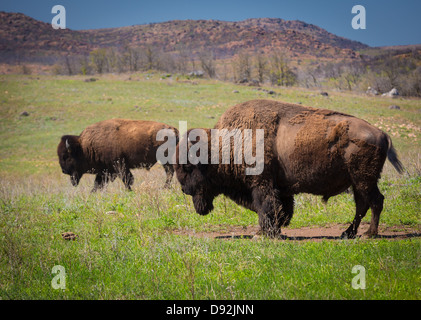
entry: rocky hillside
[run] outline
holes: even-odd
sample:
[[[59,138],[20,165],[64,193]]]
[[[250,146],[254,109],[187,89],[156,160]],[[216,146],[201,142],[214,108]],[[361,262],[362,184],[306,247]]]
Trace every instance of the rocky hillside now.
[[[69,29],[61,30],[54,30],[50,24],[39,21],[20,13],[12,13],[0,12],[0,49],[1,57],[17,55],[25,56],[50,55],[61,53],[80,53],[87,52],[93,47],[90,43],[90,35],[83,31],[74,31]]]
[[[30,57],[48,55],[87,54],[93,49],[103,47],[116,47],[129,46],[138,47],[151,46],[164,52],[178,52],[182,50],[190,54],[196,54],[205,50],[212,51],[219,58],[228,58],[233,56],[241,50],[268,52],[274,49],[281,49],[287,52],[291,57],[302,58],[315,58],[352,59],[358,56],[356,51],[369,47],[361,43],[336,36],[319,27],[300,21],[291,21],[269,18],[249,19],[238,22],[232,22],[212,20],[180,20],[117,28],[101,29],[77,31],[68,29],[64,30],[54,30],[50,24],[39,21],[20,13],[12,13],[0,12],[0,58],[4,60],[8,57],[16,55]]]

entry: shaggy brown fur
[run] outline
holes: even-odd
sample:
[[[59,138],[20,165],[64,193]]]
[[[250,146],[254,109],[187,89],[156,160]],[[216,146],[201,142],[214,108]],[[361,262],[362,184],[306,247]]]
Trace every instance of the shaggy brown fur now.
[[[377,234],[379,218],[383,204],[383,197],[376,186],[387,156],[399,173],[403,169],[390,140],[386,134],[363,120],[338,112],[267,100],[253,100],[232,107],[223,114],[215,126],[216,129],[264,129],[264,171],[259,175],[245,175],[246,163],[234,165],[231,148],[231,164],[175,164],[175,171],[184,193],[192,195],[196,211],[201,214],[208,214],[213,208],[212,201],[218,194],[225,194],[239,204],[257,212],[262,232],[271,236],[279,236],[281,226],[288,225],[293,215],[294,195],[302,192],[321,195],[325,201],[352,186],[356,204],[356,216],[350,227],[343,233],[343,237],[351,238],[355,237],[360,222],[370,206],[372,210],[372,220],[368,235],[372,236]]]
[[[151,121],[112,119],[96,123],[87,127],[79,136],[66,135],[62,137],[57,149],[59,160],[63,173],[70,175],[72,184],[76,187],[84,173],[97,174],[93,191],[103,187],[108,180],[112,181],[118,176],[122,179],[127,189],[131,189],[134,179],[130,169],[141,167],[148,169],[156,163],[156,150],[164,142],[155,140],[157,132],[162,129],[173,129],[178,139],[178,129],[165,124]],[[164,168],[167,174],[166,187],[171,181],[174,171],[172,164],[165,164]]]

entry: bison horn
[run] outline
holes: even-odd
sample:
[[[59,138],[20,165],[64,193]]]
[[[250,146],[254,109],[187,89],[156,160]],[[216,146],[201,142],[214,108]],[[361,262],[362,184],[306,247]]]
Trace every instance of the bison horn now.
[[[66,149],[70,149],[70,145],[68,141],[68,140],[67,138],[65,144],[66,142]]]

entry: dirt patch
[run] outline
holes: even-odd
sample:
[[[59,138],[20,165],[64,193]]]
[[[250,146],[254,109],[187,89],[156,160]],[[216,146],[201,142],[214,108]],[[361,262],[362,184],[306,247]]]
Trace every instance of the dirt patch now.
[[[341,224],[337,224],[325,227],[318,227],[288,228],[282,228],[282,240],[311,241],[334,240],[341,240],[340,236],[346,229],[349,225]],[[259,226],[249,226],[245,227],[237,226],[225,226],[223,230],[213,231],[197,231],[188,229],[174,230],[173,233],[179,235],[195,236],[201,238],[230,239],[253,239],[259,230]],[[418,228],[414,228],[406,226],[394,226],[390,227],[380,226],[378,238],[383,238],[393,240],[398,240],[412,238],[421,238],[421,230]],[[358,237],[362,236],[369,228],[369,223],[361,223],[358,233]]]
[[[78,237],[78,235],[77,235],[72,232],[65,232],[63,233],[62,234],[62,238],[65,240],[76,240]]]

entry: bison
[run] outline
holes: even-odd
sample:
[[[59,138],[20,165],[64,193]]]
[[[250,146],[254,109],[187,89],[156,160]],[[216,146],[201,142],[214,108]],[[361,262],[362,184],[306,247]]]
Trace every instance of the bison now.
[[[69,135],[62,136],[57,152],[62,172],[71,176],[71,183],[76,187],[84,173],[96,174],[95,182],[92,191],[102,188],[109,180],[113,181],[118,175],[122,180],[129,191],[135,179],[129,169],[143,167],[149,170],[157,161],[156,156],[156,151],[163,142],[156,140],[156,134],[162,129],[171,129],[178,141],[178,130],[166,124],[150,121],[118,119],[112,119],[99,122],[88,126],[79,136]],[[168,163],[163,165],[167,176],[165,186],[169,185],[174,173],[174,167]]]
[[[184,193],[192,196],[195,210],[203,216],[213,210],[213,199],[220,194],[224,194],[237,203],[257,213],[259,218],[260,232],[271,237],[280,236],[281,228],[289,224],[293,215],[295,194],[308,193],[322,196],[324,201],[347,190],[352,186],[356,208],[356,213],[353,222],[342,234],[342,238],[355,238],[359,224],[370,207],[372,212],[371,223],[366,235],[375,236],[378,232],[379,217],[382,210],[384,197],[380,192],[377,185],[386,157],[398,172],[402,173],[403,167],[388,135],[365,121],[353,116],[334,111],[269,100],[253,100],[230,107],[219,119],[214,129],[227,129],[228,134],[234,130],[250,130],[264,129],[263,152],[263,169],[260,174],[248,175],[244,173],[248,166],[245,161],[234,163],[234,153],[231,147],[229,163],[201,162],[194,164],[189,161],[180,163],[180,145],[186,140],[184,135],[177,147],[175,169],[176,175]],[[205,139],[209,153],[215,145],[211,138],[212,129],[203,129],[208,137]],[[189,151],[200,139],[191,139],[187,143]],[[216,150],[222,151],[218,138]],[[253,139],[251,148],[255,149],[257,142]],[[232,148],[233,141],[229,140]],[[246,150],[245,143],[242,148]]]

